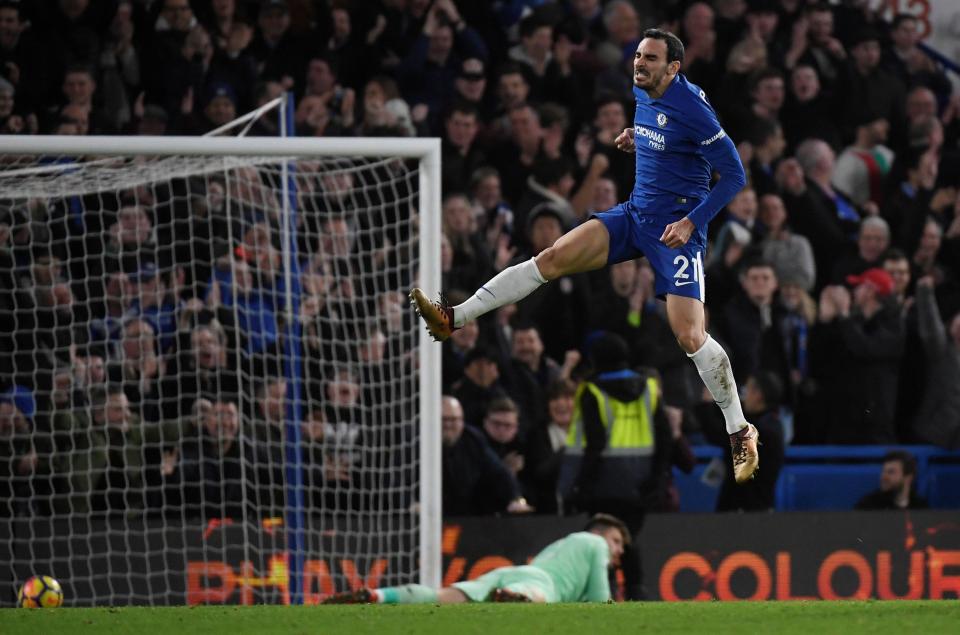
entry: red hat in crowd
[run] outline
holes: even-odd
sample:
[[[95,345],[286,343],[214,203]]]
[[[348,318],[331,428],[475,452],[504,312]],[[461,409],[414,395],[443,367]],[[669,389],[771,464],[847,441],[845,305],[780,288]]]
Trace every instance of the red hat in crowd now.
[[[858,275],[849,275],[846,279],[847,283],[854,286],[858,286],[865,283],[871,284],[877,291],[880,296],[888,296],[893,292],[894,284],[892,277],[888,272],[881,268],[871,268]]]

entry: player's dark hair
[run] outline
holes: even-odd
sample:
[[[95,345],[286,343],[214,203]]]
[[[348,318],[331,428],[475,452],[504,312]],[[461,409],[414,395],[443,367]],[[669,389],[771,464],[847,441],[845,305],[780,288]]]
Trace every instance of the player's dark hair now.
[[[905,476],[911,475],[915,475],[917,471],[917,462],[915,457],[909,452],[902,450],[896,450],[886,453],[882,459],[882,463],[886,463],[896,461],[900,462]]]
[[[664,41],[667,47],[667,64],[676,61],[683,63],[685,54],[683,42],[673,33],[661,29],[651,28],[643,32],[643,39],[656,39]]]
[[[586,531],[593,531],[597,529],[603,530],[609,528],[614,528],[620,531],[625,546],[631,545],[631,536],[626,524],[622,520],[612,515],[603,513],[599,513],[592,516],[588,521],[584,529]]]

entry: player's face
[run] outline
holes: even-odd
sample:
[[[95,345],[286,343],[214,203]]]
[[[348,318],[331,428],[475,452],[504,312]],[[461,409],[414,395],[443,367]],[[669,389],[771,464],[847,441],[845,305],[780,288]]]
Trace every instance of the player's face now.
[[[679,68],[678,63],[670,73],[671,66],[667,63],[667,46],[665,41],[657,39],[645,38],[640,43],[635,54],[634,63],[634,83],[637,87],[647,91],[652,90],[659,92],[665,89]]]
[[[611,567],[617,567],[620,565],[622,556],[624,551],[624,543],[623,536],[618,528],[611,527],[607,527],[601,535],[604,537],[610,550],[610,563]]]

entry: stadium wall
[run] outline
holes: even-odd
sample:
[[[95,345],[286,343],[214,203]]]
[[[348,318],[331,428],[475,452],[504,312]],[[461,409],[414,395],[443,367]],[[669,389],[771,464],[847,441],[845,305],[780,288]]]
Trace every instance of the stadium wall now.
[[[646,522],[642,544],[646,585],[650,599],[674,601],[741,600],[960,598],[960,522],[954,512],[799,512],[775,514],[717,514],[651,515]],[[16,582],[36,573],[49,573],[62,581],[69,604],[84,605],[95,594],[114,597],[117,604],[249,604],[290,602],[282,520],[272,518],[246,530],[249,550],[243,550],[244,527],[227,523],[174,527],[156,520],[114,531],[109,520],[82,521],[101,525],[94,528],[24,521],[0,525],[0,550],[22,556],[5,562],[25,562],[28,548],[33,550],[34,571],[11,570],[0,591],[0,605],[11,606]],[[549,542],[583,526],[584,518],[525,517],[449,519],[443,532],[443,584],[476,577],[496,567],[524,563]],[[340,587],[375,586],[393,564],[390,557],[330,560],[323,554],[345,547],[337,541],[355,540],[356,533],[329,531],[323,534],[311,532],[304,569],[305,603],[313,604]],[[383,544],[354,551],[367,553],[400,553],[411,546]],[[91,543],[90,534],[103,537]]]

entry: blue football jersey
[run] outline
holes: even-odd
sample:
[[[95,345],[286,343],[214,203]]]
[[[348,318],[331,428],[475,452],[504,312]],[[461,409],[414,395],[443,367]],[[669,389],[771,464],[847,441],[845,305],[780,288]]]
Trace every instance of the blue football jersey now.
[[[641,213],[660,215],[683,213],[701,230],[717,212],[727,204],[745,183],[744,171],[735,147],[724,131],[704,91],[678,74],[660,99],[651,99],[644,90],[634,87],[636,106],[634,127],[636,155],[635,185],[630,200]],[[710,188],[711,174],[714,168],[722,175],[712,193]]]

